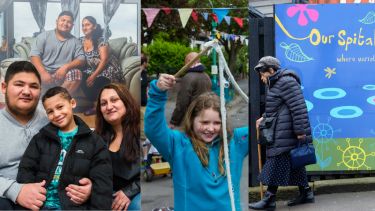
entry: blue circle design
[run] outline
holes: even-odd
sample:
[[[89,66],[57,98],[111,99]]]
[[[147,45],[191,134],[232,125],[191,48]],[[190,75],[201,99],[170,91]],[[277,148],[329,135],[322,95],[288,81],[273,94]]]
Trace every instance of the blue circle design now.
[[[362,88],[365,90],[375,90],[375,85],[364,85]]]
[[[375,105],[375,96],[372,96],[368,98],[367,101],[369,104]]]
[[[314,106],[313,103],[309,102],[311,101],[305,100],[306,106],[307,106],[307,110],[310,111],[312,110]]]
[[[356,106],[339,106],[341,107],[337,107],[332,109],[331,108],[330,115],[336,118],[346,119],[347,118],[355,118],[361,116],[363,113],[362,109]]]
[[[342,89],[338,88],[322,88],[322,89],[315,90],[313,94],[315,98],[322,99],[337,99],[342,98],[346,96],[346,92]]]

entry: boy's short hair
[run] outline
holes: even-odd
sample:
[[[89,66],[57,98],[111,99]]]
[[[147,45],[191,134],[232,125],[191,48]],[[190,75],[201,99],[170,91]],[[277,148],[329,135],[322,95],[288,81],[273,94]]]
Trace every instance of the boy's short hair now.
[[[46,99],[47,99],[59,94],[65,99],[69,101],[73,99],[72,98],[68,91],[65,88],[58,86],[51,88],[47,90],[45,94],[43,95],[42,99],[42,103],[44,103]]]
[[[16,61],[12,63],[11,63],[9,67],[8,67],[4,78],[4,82],[7,83],[13,78],[13,76],[19,73],[25,72],[28,73],[33,73],[37,77],[40,84],[41,84],[41,77],[39,73],[35,67],[31,62],[27,61]]]
[[[73,19],[71,20],[74,21],[74,17],[72,12],[68,11],[62,11],[58,16],[59,19],[61,16],[69,16]]]

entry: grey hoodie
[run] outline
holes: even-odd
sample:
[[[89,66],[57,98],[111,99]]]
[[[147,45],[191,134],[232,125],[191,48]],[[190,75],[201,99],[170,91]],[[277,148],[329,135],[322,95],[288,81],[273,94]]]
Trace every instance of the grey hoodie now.
[[[23,184],[16,183],[16,179],[20,161],[31,139],[42,127],[48,123],[48,120],[44,110],[39,104],[32,119],[25,125],[20,124],[5,108],[0,111],[0,197],[9,199],[15,202]]]

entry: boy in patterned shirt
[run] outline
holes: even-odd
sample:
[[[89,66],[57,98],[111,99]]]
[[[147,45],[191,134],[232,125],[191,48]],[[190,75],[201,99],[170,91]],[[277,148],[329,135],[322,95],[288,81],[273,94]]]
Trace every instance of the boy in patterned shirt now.
[[[105,144],[101,137],[92,132],[90,128],[78,117],[73,115],[73,110],[76,106],[76,102],[64,87],[53,87],[46,92],[42,99],[42,102],[47,114],[50,123],[44,127],[34,136],[24,154],[20,164],[17,177],[17,181],[21,183],[40,182],[45,181],[47,190],[46,199],[43,204],[42,209],[50,210],[89,209],[107,210],[111,209],[112,199],[112,167],[109,153]],[[66,193],[65,188],[70,184],[79,184],[79,180],[85,177],[89,178],[92,182],[92,189],[90,198],[84,203],[80,205],[74,203]]]

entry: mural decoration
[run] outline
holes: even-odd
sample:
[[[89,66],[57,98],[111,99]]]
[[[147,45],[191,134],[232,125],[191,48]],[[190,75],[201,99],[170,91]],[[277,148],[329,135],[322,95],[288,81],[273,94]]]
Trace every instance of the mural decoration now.
[[[300,75],[306,104],[308,109],[313,131],[313,137],[316,148],[317,164],[309,166],[308,170],[313,171],[371,170],[375,169],[375,133],[374,129],[375,115],[375,68],[375,36],[374,26],[375,22],[375,4],[307,4],[301,5],[281,4],[275,6],[275,35],[276,57],[280,59],[282,66],[295,71]]]

